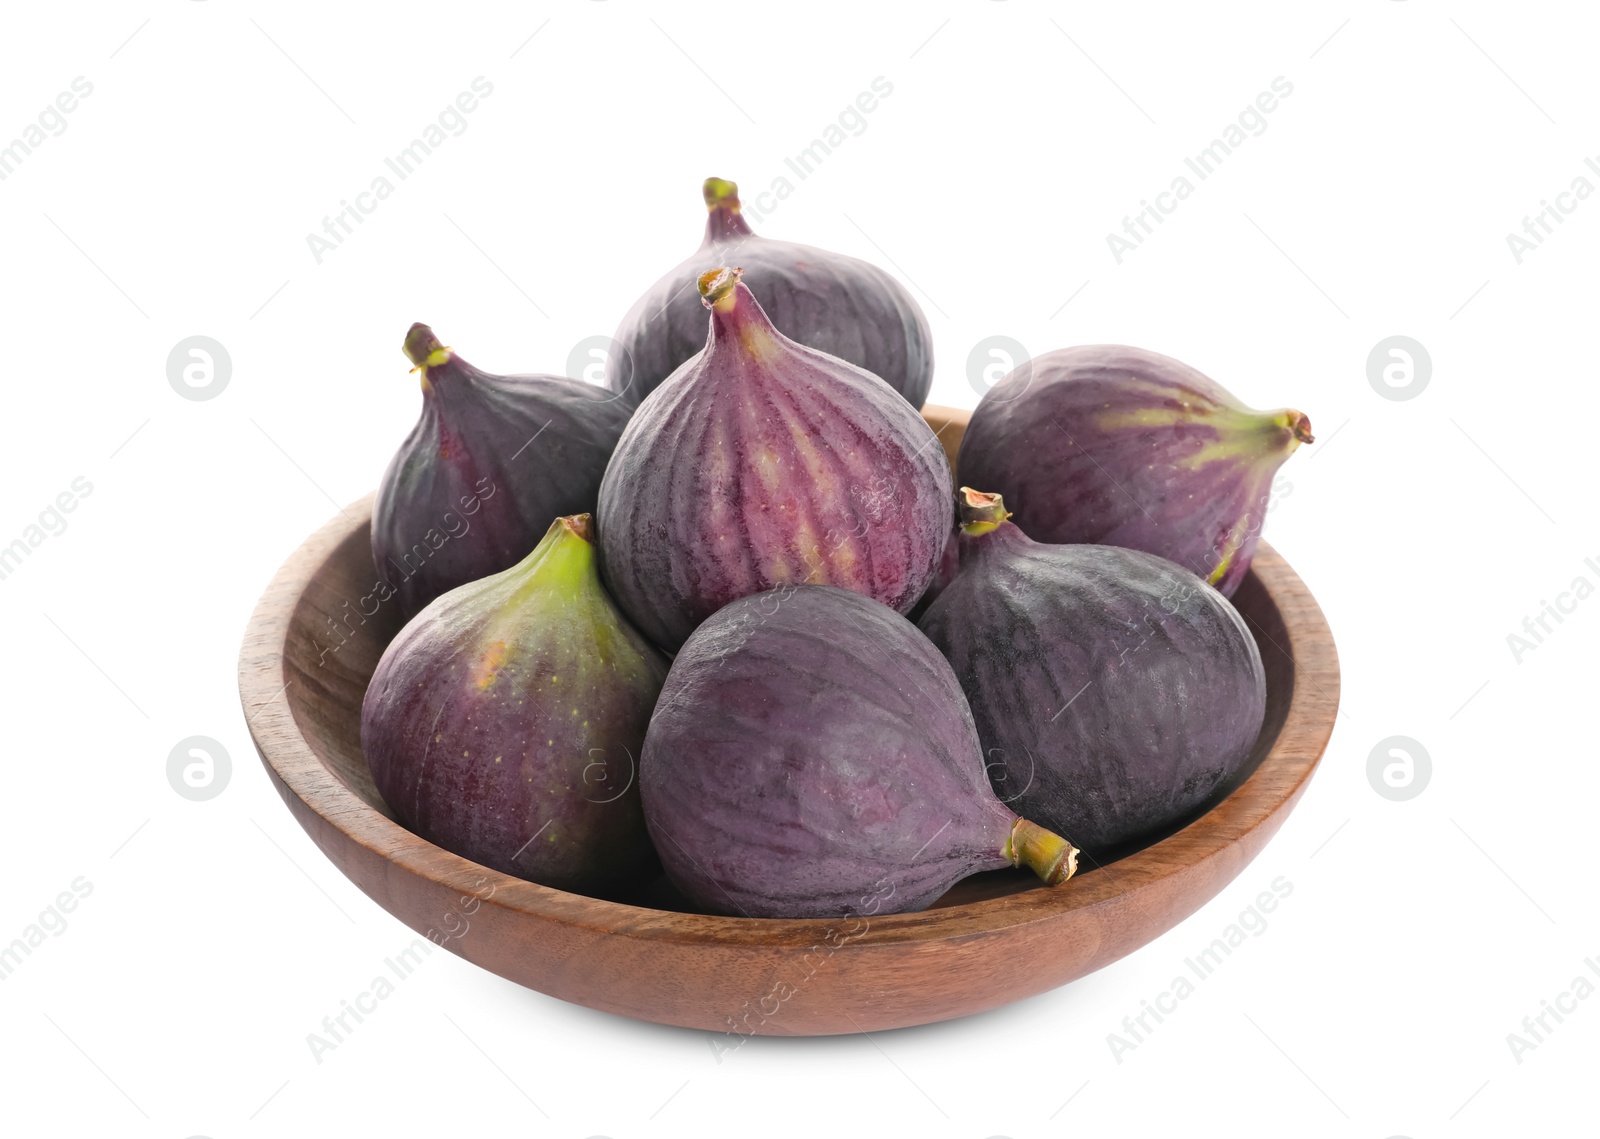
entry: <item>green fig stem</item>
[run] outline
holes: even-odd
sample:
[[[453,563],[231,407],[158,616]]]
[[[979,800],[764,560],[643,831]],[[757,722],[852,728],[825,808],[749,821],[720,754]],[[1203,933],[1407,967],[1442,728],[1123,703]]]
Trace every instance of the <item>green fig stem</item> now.
[[[737,183],[713,176],[706,179],[703,186],[703,195],[708,209],[727,208],[737,213],[740,208]]]
[[[424,371],[423,383],[426,391],[427,385],[426,368],[440,366],[452,357],[452,350],[442,344],[430,328],[419,322],[412,325],[403,341],[403,350],[414,366],[412,372]]]
[[[736,298],[736,289],[743,271],[742,268],[719,267],[706,272],[698,278],[698,287],[705,308],[727,313],[733,309]]]
[[[993,531],[1012,516],[1005,508],[1002,495],[976,491],[969,487],[961,487],[957,494],[957,511],[962,533],[972,537],[977,537]]]
[[[1309,418],[1303,413],[1296,410],[1287,410],[1279,414],[1279,421],[1291,431],[1298,444],[1308,444],[1314,442]]]
[[[1013,866],[1025,866],[1033,871],[1048,885],[1054,886],[1066,881],[1075,873],[1078,850],[1062,837],[1028,820],[1017,818],[1008,836],[1003,853]]]
[[[743,217],[737,184],[725,179],[713,177],[706,179],[702,190],[708,212],[705,245],[738,237],[753,236],[753,232]]]

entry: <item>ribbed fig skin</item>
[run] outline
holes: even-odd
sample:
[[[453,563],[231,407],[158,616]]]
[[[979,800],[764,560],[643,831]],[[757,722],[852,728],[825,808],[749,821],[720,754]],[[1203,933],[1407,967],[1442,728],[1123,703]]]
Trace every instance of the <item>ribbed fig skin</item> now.
[[[636,404],[705,346],[705,317],[693,281],[712,265],[739,265],[776,327],[793,340],[859,366],[899,391],[914,409],[922,407],[931,385],[933,362],[931,334],[924,314],[910,294],[889,273],[856,258],[804,245],[765,238],[754,233],[742,215],[734,184],[711,178],[707,184],[709,218],[701,248],[660,279],[630,309],[613,336],[617,349],[609,355],[605,386]],[[713,186],[727,187],[721,197]]]
[[[688,898],[707,911],[754,917],[837,917],[924,909],[963,876],[1011,865],[1003,850],[1015,817],[992,793],[985,778],[971,715],[948,662],[905,618],[857,594],[827,586],[788,587],[735,601],[700,627],[675,658],[648,730],[640,772],[646,822],[669,877]]]
[[[517,567],[450,591],[406,625],[384,653],[366,692],[362,714],[361,744],[381,797],[408,828],[432,842],[488,867],[557,888],[590,893],[623,884],[654,868],[655,859],[643,822],[636,767],[651,709],[666,674],[666,660],[628,625],[600,588],[589,543],[556,525],[547,539]]]
[[[959,571],[959,528],[952,526],[933,578],[921,597],[907,616],[915,623],[943,590],[952,582]]]
[[[1155,553],[1186,567],[1230,597],[1243,579],[1260,537],[1275,471],[1310,433],[1307,418],[1297,411],[1257,412],[1246,408],[1219,385],[1180,361],[1138,348],[1097,344],[1052,351],[1020,366],[986,394],[972,416],[960,448],[957,469],[960,483],[1003,495],[1025,533],[1043,543],[1104,543]]]
[[[379,485],[373,513],[372,542],[377,572],[396,590],[399,608],[408,619],[449,589],[513,566],[531,551],[556,517],[594,511],[606,464],[630,415],[628,406],[594,386],[551,375],[489,375],[451,353],[443,363],[424,367],[424,400],[420,418],[391,461]]]
[[[1257,647],[1238,612],[1216,590],[1177,565],[1148,553],[1101,545],[1047,545],[1033,542],[1010,522],[986,534],[962,539],[962,570],[925,613],[919,627],[949,659],[972,709],[996,794],[1014,811],[1055,831],[1092,857],[1180,822],[1247,762],[1265,717],[1265,678]]]
[[[774,329],[745,285],[737,284],[711,311],[711,334],[704,350],[640,406],[621,437],[601,486],[598,519],[604,576],[613,596],[637,626],[659,645],[675,650],[705,617],[737,598],[787,584],[831,584],[861,592],[902,613],[913,607],[933,576],[950,523],[950,470],[934,435],[924,420],[890,389],[852,364],[794,343]]]

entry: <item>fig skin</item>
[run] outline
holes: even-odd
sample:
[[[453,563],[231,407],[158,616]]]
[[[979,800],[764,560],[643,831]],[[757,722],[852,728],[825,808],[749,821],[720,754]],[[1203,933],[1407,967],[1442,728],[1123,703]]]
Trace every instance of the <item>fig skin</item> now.
[[[913,623],[917,623],[930,605],[959,572],[960,531],[958,526],[953,525],[951,529],[932,580],[917,603],[907,615]]]
[[[600,488],[598,518],[604,578],[613,596],[635,624],[663,649],[676,650],[698,624],[731,600],[786,584],[831,584],[861,592],[902,613],[910,610],[933,578],[950,526],[950,469],[931,427],[892,390],[854,365],[795,343],[776,330],[734,268],[704,273],[700,286],[711,314],[707,346],[641,404],[622,435]]]
[[[446,593],[405,626],[383,655],[364,697],[361,744],[380,795],[403,824],[429,841],[486,866],[563,890],[597,893],[652,873],[656,861],[642,818],[635,770],[648,719],[668,667],[664,658],[630,627],[601,588],[595,564],[589,515],[557,519],[542,542],[518,566]]]
[[[539,375],[494,376],[472,366],[439,341],[426,325],[414,324],[403,346],[420,374],[424,400],[419,420],[393,457],[379,485],[373,513],[372,544],[376,569],[397,593],[397,604],[407,620],[448,590],[513,566],[526,557],[556,517],[594,511],[605,467],[631,410],[595,387],[562,377]]]
[[[701,248],[658,281],[632,307],[614,334],[616,350],[609,354],[604,386],[636,405],[705,345],[705,322],[692,281],[712,264],[742,266],[776,327],[793,340],[861,367],[899,391],[913,408],[921,409],[930,389],[933,369],[932,342],[927,320],[914,299],[892,276],[872,264],[838,253],[758,236],[743,216],[735,182],[712,177],[702,187],[709,215]]]
[[[1248,409],[1214,381],[1181,362],[1137,347],[1098,345],[1061,349],[1025,362],[987,392],[972,415],[957,458],[958,481],[1004,495],[1028,536],[1045,543],[1096,543],[1142,550],[1175,561],[1230,597],[1245,577],[1262,531],[1275,472],[1300,444],[1312,442],[1308,417],[1290,408],[1266,413]]]
[[[1150,837],[1183,820],[1238,774],[1250,759],[1265,716],[1265,676],[1256,643],[1231,603],[1195,575],[1155,555],[1114,546],[1037,544],[1008,520],[1000,497],[962,489],[961,571],[924,614],[919,627],[949,660],[973,711],[991,780],[1000,799],[1098,859],[1123,844]]]
[[[646,821],[669,878],[694,904],[710,912],[756,917],[837,917],[905,912],[926,908],[958,880],[976,872],[1026,864],[1053,886],[1071,876],[1077,853],[1057,836],[1019,818],[997,800],[985,777],[972,717],[949,665],[911,623],[882,605],[835,586],[789,586],[732,602],[699,628],[674,660],[646,736],[639,772]]]

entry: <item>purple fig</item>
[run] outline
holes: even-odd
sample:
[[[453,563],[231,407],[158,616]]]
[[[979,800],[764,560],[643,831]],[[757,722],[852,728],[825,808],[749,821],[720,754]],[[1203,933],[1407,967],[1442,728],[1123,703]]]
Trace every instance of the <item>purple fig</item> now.
[[[960,573],[924,614],[919,627],[949,659],[972,708],[995,791],[1008,805],[1056,831],[1093,857],[1181,822],[1240,772],[1251,756],[1265,716],[1265,677],[1257,647],[1239,614],[1221,594],[1184,568],[1155,555],[1112,546],[1036,544],[1009,520],[1001,497],[963,489],[959,496],[962,525]]]
[[[361,744],[378,790],[400,821],[427,840],[488,867],[564,890],[592,892],[627,883],[655,865],[634,777],[647,723],[667,669],[665,659],[630,627],[600,586],[587,514],[557,519],[535,549],[511,569],[457,588],[428,605],[388,646],[367,689],[362,710]]]
[[[959,526],[952,525],[944,549],[932,580],[917,603],[907,615],[914,624],[944,589],[952,582],[959,571]]]
[[[445,591],[517,564],[528,554],[557,516],[594,511],[605,466],[630,413],[627,406],[593,386],[560,377],[537,375],[498,376],[478,370],[440,343],[429,327],[413,324],[402,347],[421,374],[423,405],[419,420],[390,463],[379,486],[373,512],[372,545],[377,572],[397,591],[400,610],[408,619]]]
[[[851,362],[890,384],[916,408],[921,407],[930,389],[933,365],[931,338],[926,318],[913,298],[892,276],[875,266],[845,255],[756,235],[743,216],[735,182],[709,177],[702,188],[709,215],[702,245],[691,257],[661,278],[629,311],[614,335],[615,349],[608,358],[605,386],[636,404],[705,346],[705,323],[692,282],[701,270],[712,264],[742,265],[776,327],[792,340]]]
[[[639,771],[646,821],[668,876],[687,897],[707,911],[756,917],[844,917],[925,909],[957,881],[976,872],[1026,865],[1052,886],[1072,876],[1077,852],[1060,837],[1018,817],[998,800],[988,784],[970,711],[948,663],[908,620],[857,594],[829,586],[788,586],[733,602],[701,626],[675,658],[647,733]]]
[[[702,275],[698,288],[711,315],[707,346],[643,403],[622,435],[601,486],[598,518],[604,576],[613,596],[640,629],[665,648],[676,649],[703,619],[736,598],[786,584],[834,584],[865,594],[902,613],[914,606],[934,574],[949,527],[950,469],[931,428],[908,404],[874,377],[847,362],[795,343],[776,330],[735,269],[716,269]]]
[[[1300,444],[1312,442],[1309,418],[1294,409],[1259,413],[1243,406],[1222,387],[1183,363],[1142,349],[1100,345],[1062,349],[1025,362],[988,391],[973,414],[960,448],[957,470],[960,482],[1001,492],[1016,511],[1023,529],[1038,542],[1097,543],[1143,550],[1179,563],[1230,597],[1243,579],[1260,537],[1275,472]]]

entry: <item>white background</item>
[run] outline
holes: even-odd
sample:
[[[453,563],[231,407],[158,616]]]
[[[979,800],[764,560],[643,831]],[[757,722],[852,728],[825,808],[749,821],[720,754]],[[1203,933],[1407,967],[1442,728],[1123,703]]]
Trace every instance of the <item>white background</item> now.
[[[1505,239],[1600,156],[1594,25],[1584,7],[1339,1],[1304,5],[827,4],[258,5],[152,2],[12,7],[4,31],[0,142],[20,134],[79,75],[94,92],[0,184],[5,423],[0,545],[16,537],[80,475],[94,490],[0,588],[7,743],[0,943],[19,935],[80,875],[94,891],[0,988],[2,1128],[13,1135],[682,1134],[1173,1135],[1430,1136],[1577,1133],[1600,1050],[1600,999],[1588,999],[1519,1064],[1506,1039],[1600,957],[1594,860],[1596,599],[1586,601],[1519,663],[1505,639],[1600,557],[1593,506],[1595,276],[1600,201],[1588,200],[1519,265]],[[1197,365],[1254,406],[1305,409],[1319,440],[1293,457],[1268,532],[1319,597],[1340,643],[1345,695],[1337,733],[1304,801],[1259,860],[1202,912],[1138,953],[1070,987],[969,1020],[854,1039],[754,1040],[719,1063],[705,1034],[632,1022],[553,1001],[438,952],[320,1065],[305,1040],[413,936],[341,877],[294,824],[260,770],[237,705],[234,659],[248,613],[276,567],[310,531],[371,488],[419,409],[399,340],[419,318],[488,370],[561,372],[579,340],[609,333],[636,294],[699,244],[705,175],[739,179],[748,202],[880,75],[894,91],[757,230],[874,259],[907,281],[930,317],[939,361],[932,402],[973,406],[966,356],[986,336],[1009,335],[1033,352],[1089,341],[1146,345]],[[467,123],[320,265],[305,241],[479,75],[494,85]],[[1120,1063],[1106,1041],[1279,875],[1294,886],[1269,923]],[[1294,93],[1120,265],[1105,240],[1280,75]],[[232,782],[209,802],[181,799],[166,782],[167,752],[199,733],[231,753]],[[1368,753],[1391,735],[1411,736],[1432,756],[1432,781],[1409,802],[1388,801],[1368,783]],[[188,401],[167,383],[168,351],[196,333],[226,345],[232,379],[216,399]],[[1427,346],[1433,378],[1415,399],[1384,399],[1367,380],[1368,351],[1395,333]]]

